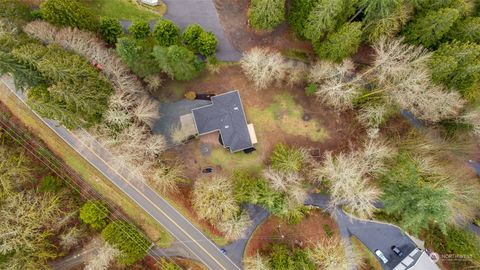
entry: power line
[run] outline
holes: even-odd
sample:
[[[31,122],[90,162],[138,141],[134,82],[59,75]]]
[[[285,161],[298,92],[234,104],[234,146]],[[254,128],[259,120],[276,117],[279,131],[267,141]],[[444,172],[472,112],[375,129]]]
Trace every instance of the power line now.
[[[35,141],[30,142],[22,137],[24,136],[19,134],[8,124],[1,120],[0,123],[6,127],[2,129],[14,140],[48,168],[64,181],[73,189],[82,196],[88,200],[99,199],[108,205],[113,210],[119,209],[111,203],[100,194],[99,193],[91,194],[93,190],[89,187],[82,187],[81,185],[71,178],[69,174],[65,177],[65,174],[58,171],[55,169],[62,169],[57,167],[60,166],[66,171],[73,175],[77,175],[72,169],[66,166],[46,148],[40,145],[32,145]],[[117,219],[127,222],[133,226],[147,239],[148,239],[137,226],[129,222],[121,215],[115,215]],[[36,150],[36,152],[44,158],[41,158],[28,147],[26,145],[28,144],[33,150],[38,148],[47,150],[46,152],[51,157],[47,157],[41,153],[45,151]],[[140,239],[133,236],[122,229],[124,233],[140,247],[138,240]],[[159,251],[168,259],[172,261],[175,265],[180,266],[175,261],[167,256],[162,250]],[[109,215],[108,217],[109,221],[114,221]],[[51,165],[47,164],[44,160],[45,158]],[[153,255],[152,257],[155,261],[159,262]],[[19,138],[25,142],[23,144],[18,138]],[[59,163],[55,164],[51,159]],[[149,249],[154,246],[153,242]],[[85,191],[83,193],[79,190]],[[56,168],[52,168],[53,165]],[[75,186],[78,186],[78,190]],[[15,137],[12,133],[16,135]]]

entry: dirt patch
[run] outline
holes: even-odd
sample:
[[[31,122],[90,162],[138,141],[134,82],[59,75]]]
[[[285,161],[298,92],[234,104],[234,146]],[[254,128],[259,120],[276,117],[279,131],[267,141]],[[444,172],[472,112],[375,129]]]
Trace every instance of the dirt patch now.
[[[291,247],[303,248],[310,247],[319,241],[328,237],[333,237],[338,236],[339,232],[335,221],[326,213],[319,209],[312,209],[309,213],[307,217],[302,220],[299,224],[291,225],[279,218],[274,216],[268,217],[265,222],[260,225],[253,234],[248,243],[245,254],[247,257],[255,255],[257,251],[263,254],[268,254],[272,245],[276,243],[281,244],[285,244]]]
[[[186,83],[172,82],[168,83],[159,95],[160,98],[167,96],[181,98],[178,92],[192,91],[199,93],[213,93],[217,94],[232,90],[239,90],[247,116],[247,121],[254,124],[258,138],[257,151],[247,156],[242,153],[231,154],[218,143],[218,134],[214,133],[192,141],[183,146],[170,150],[170,154],[179,158],[181,162],[187,169],[186,176],[192,180],[197,178],[203,166],[218,166],[220,170],[230,170],[247,168],[252,165],[252,170],[257,170],[260,165],[266,162],[274,145],[284,143],[296,147],[304,147],[310,149],[317,149],[320,155],[325,151],[332,151],[336,152],[347,149],[358,141],[363,140],[365,133],[363,128],[356,122],[353,111],[338,113],[317,101],[314,97],[306,96],[304,92],[305,84],[291,87],[284,85],[273,86],[267,89],[257,91],[253,84],[245,77],[238,65],[223,66],[218,74],[201,77]],[[210,145],[211,151],[210,155],[202,156],[200,149],[201,144]],[[302,119],[306,113],[310,119],[307,122]]]
[[[242,52],[257,46],[264,47],[268,47],[282,51],[294,49],[310,53],[314,50],[309,42],[298,39],[290,29],[286,22],[283,23],[270,32],[257,32],[250,28],[248,24],[247,13],[250,0],[215,0],[214,2],[221,22],[224,28],[227,37],[236,49]]]

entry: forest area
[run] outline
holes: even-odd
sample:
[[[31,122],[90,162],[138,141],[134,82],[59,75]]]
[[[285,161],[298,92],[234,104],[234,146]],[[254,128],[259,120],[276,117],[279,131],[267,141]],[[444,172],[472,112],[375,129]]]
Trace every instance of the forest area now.
[[[46,0],[32,9],[29,1],[0,0],[0,75],[12,75],[16,88],[26,94],[28,106],[43,117],[56,120],[90,146],[98,142],[115,156],[114,168],[132,167],[131,173],[156,190],[222,249],[245,238],[250,239],[242,253],[245,269],[349,269],[353,266],[368,270],[368,260],[339,235],[333,212],[341,211],[356,218],[393,224],[425,243],[425,247],[441,254],[464,254],[466,259],[440,261],[441,269],[460,269],[480,267],[480,238],[468,226],[480,227],[480,180],[474,166],[480,157],[480,2],[471,0],[273,0],[228,1],[232,6],[215,5],[221,24],[232,26],[225,29],[226,38],[251,37],[232,45],[242,54],[236,62],[216,58],[220,47],[218,35],[196,23],[181,27],[175,21],[163,18],[152,22],[136,19],[126,27],[116,18],[101,16],[82,1]],[[108,202],[85,198],[66,187],[2,132],[2,177],[0,211],[8,217],[0,225],[0,235],[19,233],[0,245],[0,264],[42,268],[48,261],[65,254],[94,236],[102,239],[103,266],[95,269],[144,265],[151,242],[129,221],[117,220]],[[254,153],[230,153],[218,143],[218,136],[199,136],[187,132],[176,122],[163,122],[181,108],[175,104],[194,104],[204,92],[217,94],[236,88],[242,96],[247,118],[256,126],[259,143]],[[317,194],[328,196],[327,206],[319,213],[305,202]],[[315,223],[328,224],[317,228],[322,236],[307,244],[300,242]],[[258,206],[269,214],[263,223],[256,223],[249,206]],[[173,270],[179,265],[163,259],[155,266]],[[65,224],[54,228],[43,225],[64,219]],[[12,219],[20,215],[25,222],[19,226]],[[281,228],[293,236],[289,239],[282,237]],[[230,19],[227,15],[233,10],[240,15]],[[160,132],[158,126],[165,123],[167,132]],[[127,241],[124,235],[134,235],[135,241]],[[257,243],[260,236],[265,238],[265,244]],[[77,242],[63,245],[74,237]],[[170,105],[175,109],[161,111]],[[208,167],[213,173],[202,173]],[[34,212],[28,205],[36,205]]]

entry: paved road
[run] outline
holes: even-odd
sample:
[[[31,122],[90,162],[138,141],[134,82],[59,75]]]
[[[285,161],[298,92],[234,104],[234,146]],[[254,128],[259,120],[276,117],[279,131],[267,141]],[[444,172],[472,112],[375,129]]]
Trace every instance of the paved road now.
[[[55,121],[39,118],[48,126],[61,138],[88,161],[103,174],[117,187],[136,203],[157,221],[170,233],[192,254],[193,258],[201,262],[211,269],[227,269],[229,270],[240,269],[237,265],[226,256],[220,252],[219,248],[205,236],[173,207],[142,181],[131,174],[129,169],[124,166],[122,170],[113,169],[111,165],[112,157],[104,148],[99,145],[92,147],[88,147],[79,140],[77,136],[59,124]],[[2,78],[1,80],[8,88],[14,92],[19,99],[23,101],[24,97],[21,93],[15,93],[13,83],[9,80]]]
[[[163,0],[167,7],[167,12],[164,17],[173,21],[183,28],[187,25],[197,23],[203,27],[207,31],[214,32],[219,41],[217,52],[217,58],[224,61],[238,61],[241,57],[241,53],[234,48],[226,36],[223,27],[220,22],[216,9],[212,0]]]
[[[389,263],[385,264],[381,263],[385,270],[389,270],[394,268],[397,265],[411,252],[417,248],[415,242],[399,228],[393,225],[382,223],[361,220],[347,216],[343,211],[337,211],[336,216],[337,214],[336,221],[347,225],[348,232],[355,236],[373,253],[378,249],[387,257]],[[391,249],[392,246],[397,246],[404,253],[402,257],[397,256]]]

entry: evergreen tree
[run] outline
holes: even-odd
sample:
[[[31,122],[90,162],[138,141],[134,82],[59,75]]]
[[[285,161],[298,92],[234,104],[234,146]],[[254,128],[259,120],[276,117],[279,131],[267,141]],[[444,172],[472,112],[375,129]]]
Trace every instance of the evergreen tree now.
[[[383,202],[385,207],[384,209],[387,214],[393,215],[404,229],[416,235],[423,229],[427,229],[431,225],[435,224],[445,233],[447,226],[452,214],[449,210],[448,204],[452,197],[448,190],[441,185],[436,184],[430,177],[420,170],[416,161],[408,153],[400,153],[391,169],[387,171],[383,180],[384,191]]]
[[[293,0],[290,5],[289,11],[287,17],[289,24],[297,35],[304,38],[304,33],[306,26],[306,22],[309,15],[315,6],[320,0]]]
[[[285,19],[285,0],[251,0],[248,15],[249,24],[256,30],[273,30],[277,26],[282,23]]]
[[[147,251],[151,244],[134,226],[124,221],[113,221],[104,228],[101,234],[104,239],[110,244],[120,250],[122,255],[119,259],[119,262],[125,265],[131,265],[143,258],[147,255]]]
[[[353,23],[347,23],[340,27],[338,31],[328,35],[326,40],[320,43],[314,43],[315,51],[319,57],[333,61],[338,62],[342,61],[345,58],[353,54],[357,51],[361,41],[362,29],[361,31],[362,23],[360,22],[355,22]]]
[[[313,9],[310,13],[308,17],[306,22],[306,26],[304,36],[314,42],[319,40],[327,33],[335,30],[338,26],[343,24],[355,11],[355,0],[320,0]]]
[[[158,46],[170,46],[178,43],[179,38],[180,34],[180,30],[177,25],[173,22],[169,20],[164,19],[157,22],[157,23],[154,28],[153,34],[156,40]]]
[[[366,29],[365,30],[368,40],[375,42],[382,36],[394,36],[409,19],[408,12],[405,4],[399,0],[361,0],[360,4],[366,17],[363,20]]]
[[[467,42],[480,43],[480,17],[470,17],[463,20],[457,22],[448,34],[449,39],[454,39],[463,42]]]
[[[405,40],[409,43],[417,45],[422,45],[428,48],[433,48],[437,46],[441,40],[450,30],[456,21],[459,19],[460,15],[458,10],[449,8],[445,8],[437,11],[428,11],[426,14],[415,19],[406,27],[404,35],[405,35]]]
[[[437,83],[442,83],[451,88],[459,90],[465,98],[471,100],[476,98],[480,95],[477,85],[480,78],[480,45],[473,43],[461,43],[455,40],[455,42],[444,44],[436,51],[434,53],[429,63],[429,65],[432,75],[432,80]]]
[[[52,118],[60,121],[69,128],[73,128],[79,126],[88,126],[99,122],[108,106],[108,100],[112,90],[111,84],[98,73],[86,60],[75,54],[68,52],[57,46],[52,46],[46,47],[39,44],[30,44],[15,49],[11,52],[17,62],[38,71],[42,76],[52,84],[48,88],[45,86],[40,86],[36,88],[36,93],[28,95],[30,103],[36,103],[32,106],[37,108],[42,116],[48,117],[55,116],[60,118]]]
[[[92,31],[96,31],[98,24],[97,18],[93,12],[81,3],[76,0],[47,0],[42,2],[40,6],[40,10],[42,18],[47,21],[55,25],[76,27],[80,29],[84,29]]]
[[[116,45],[116,49],[117,53],[133,72],[138,76],[144,78],[149,75],[156,74],[162,70],[157,66],[155,59],[151,55],[153,49],[151,43],[144,40],[136,40],[131,37],[124,37],[119,39]]]
[[[201,62],[194,53],[186,48],[177,45],[173,45],[169,47],[165,47],[155,46],[153,51],[153,55],[159,67],[166,73],[171,77],[177,80],[189,80],[197,76],[203,68],[203,64]]]

